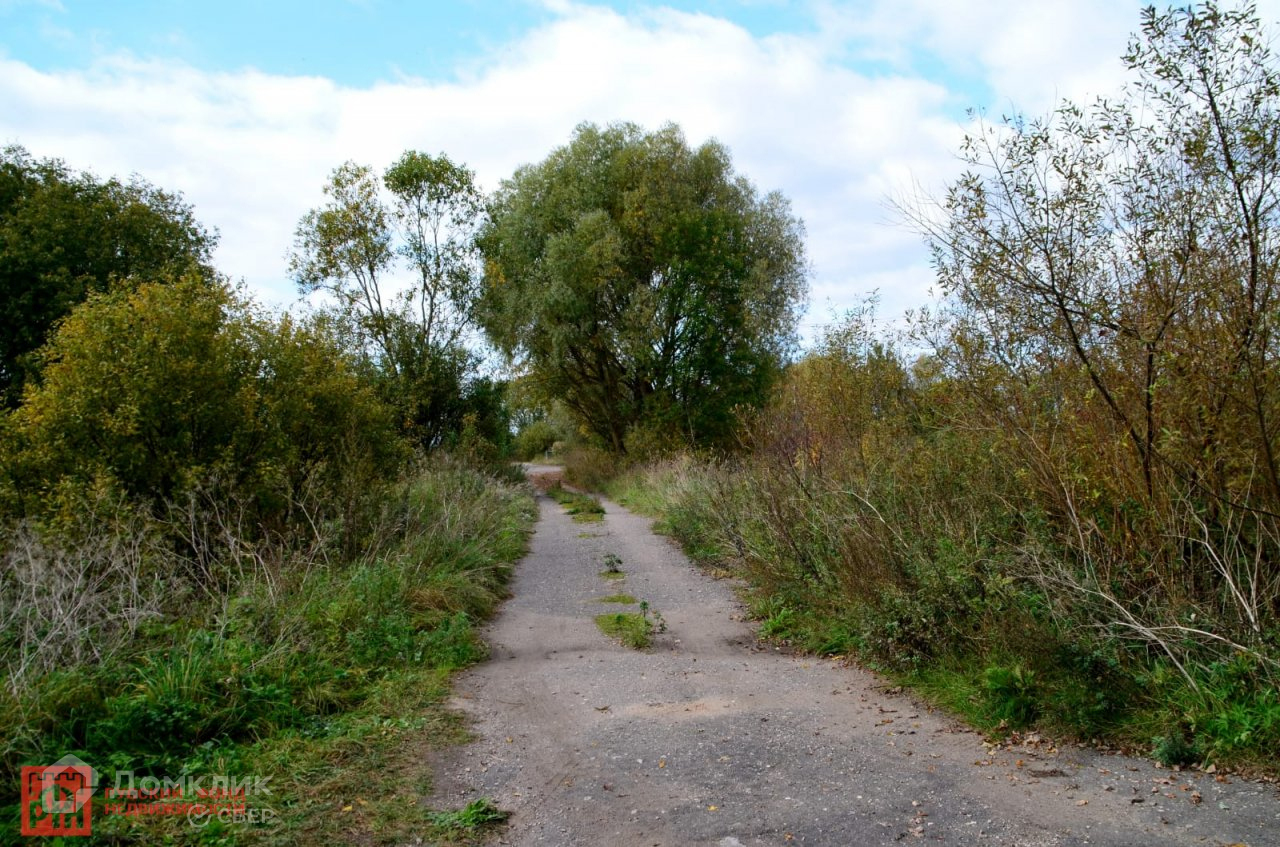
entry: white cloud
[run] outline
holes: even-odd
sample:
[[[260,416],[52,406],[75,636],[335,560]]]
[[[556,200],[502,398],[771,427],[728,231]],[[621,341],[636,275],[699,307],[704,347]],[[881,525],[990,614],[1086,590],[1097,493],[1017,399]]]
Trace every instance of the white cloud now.
[[[182,64],[117,54],[99,58],[85,71],[45,73],[0,57],[0,141],[23,143],[37,156],[55,155],[103,174],[137,172],[160,186],[183,191],[203,221],[222,231],[219,265],[277,304],[294,299],[283,261],[299,216],[320,201],[320,188],[330,169],[348,158],[383,168],[407,148],[444,152],[476,168],[485,187],[492,188],[519,164],[540,160],[582,121],[632,120],[650,127],[675,120],[695,144],[713,136],[730,146],[737,166],[763,190],[780,189],[808,222],[816,307],[853,303],[872,287],[881,286],[886,316],[919,302],[927,285],[925,253],[914,233],[886,223],[885,198],[917,182],[936,192],[959,170],[954,154],[962,129],[957,116],[965,95],[918,74],[908,57],[924,50],[1036,110],[1044,93],[1066,94],[1115,76],[1111,64],[1138,18],[1099,0],[1055,7],[1004,0],[978,9],[941,0],[871,3],[854,15],[843,6],[820,14],[821,30],[812,36],[781,35],[758,38],[722,18],[657,9],[628,14],[560,1],[557,18],[467,69],[454,81],[403,80],[350,89],[320,77],[282,77],[250,70],[210,73]],[[890,72],[859,72],[849,53],[890,61]]]

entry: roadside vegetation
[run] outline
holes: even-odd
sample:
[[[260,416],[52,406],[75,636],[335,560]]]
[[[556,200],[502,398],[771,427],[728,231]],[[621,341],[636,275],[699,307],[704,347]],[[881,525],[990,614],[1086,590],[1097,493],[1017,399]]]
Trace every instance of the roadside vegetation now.
[[[99,772],[92,843],[305,843],[356,838],[384,842],[424,836],[458,840],[502,816],[486,805],[438,815],[420,805],[432,778],[423,751],[465,736],[458,720],[443,708],[449,673],[486,655],[474,627],[495,609],[536,516],[531,495],[502,460],[503,443],[484,434],[506,422],[486,412],[487,382],[456,383],[445,406],[416,394],[406,362],[393,363],[370,333],[409,322],[408,311],[371,317],[341,305],[299,316],[271,314],[222,281],[207,263],[209,238],[178,199],[141,184],[104,183],[11,147],[0,162],[0,279],[16,302],[58,292],[61,311],[15,308],[7,312],[0,374],[10,407],[0,415],[0,746],[0,841],[17,838],[19,769],[76,755]],[[249,809],[270,810],[266,821],[189,823],[186,816],[106,815],[103,788],[186,777],[264,780],[271,793],[244,798]],[[99,268],[89,259],[139,253],[148,260]],[[102,217],[103,226],[66,226]]]
[[[1148,10],[1126,58],[1134,77],[1125,95],[1087,108],[1067,103],[1047,119],[981,123],[961,151],[972,168],[939,203],[904,207],[932,245],[944,301],[897,340],[875,324],[872,305],[831,327],[811,352],[790,368],[765,409],[742,417],[743,453],[678,457],[631,468],[608,487],[615,498],[655,515],[699,561],[718,563],[746,579],[749,604],[764,634],[818,653],[857,657],[994,732],[1031,727],[1147,752],[1169,765],[1226,764],[1275,772],[1280,739],[1280,484],[1276,464],[1280,386],[1277,350],[1280,73],[1255,18],[1209,6],[1165,13]]]
[[[289,315],[266,310],[220,276],[210,260],[216,241],[179,197],[140,181],[104,180],[10,146],[0,157],[0,827],[17,830],[19,769],[77,755],[114,780],[211,774],[270,777],[273,823],[188,825],[185,819],[98,816],[93,837],[104,843],[466,842],[504,817],[483,797],[460,810],[423,809],[431,778],[423,751],[466,734],[442,705],[450,672],[484,657],[473,627],[495,609],[537,511],[513,459],[561,458],[566,482],[655,515],[697,561],[741,577],[763,634],[816,653],[856,657],[995,733],[1033,727],[1146,751],[1165,762],[1276,769],[1280,713],[1280,71],[1255,16],[1210,5],[1145,13],[1127,56],[1132,82],[1118,97],[992,124],[978,116],[960,152],[971,168],[939,200],[904,199],[901,213],[931,245],[942,299],[891,332],[875,320],[874,303],[836,320],[802,357],[796,344],[808,273],[801,224],[782,195],[758,191],[715,140],[691,147],[677,126],[580,125],[567,143],[482,196],[470,170],[446,157],[408,151],[383,171],[347,161],[329,175],[323,204],[299,221],[288,264],[303,300]],[[644,602],[596,618],[603,632],[641,647],[665,624]],[[602,521],[600,500],[556,485],[548,493],[581,522]],[[486,367],[486,344],[506,358],[510,381]],[[623,581],[622,561],[610,553],[600,577]]]

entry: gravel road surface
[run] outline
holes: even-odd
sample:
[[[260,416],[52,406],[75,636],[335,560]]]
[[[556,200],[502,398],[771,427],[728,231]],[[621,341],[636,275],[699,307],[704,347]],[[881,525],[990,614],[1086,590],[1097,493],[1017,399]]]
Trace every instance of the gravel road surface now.
[[[493,658],[460,677],[455,702],[472,717],[476,740],[437,760],[434,807],[451,807],[485,795],[514,814],[496,843],[519,845],[593,845],[663,847],[682,845],[887,845],[912,842],[953,845],[1199,845],[1280,846],[1280,794],[1275,785],[1215,774],[1175,772],[1143,760],[1053,744],[1034,736],[995,746],[865,672],[833,661],[785,655],[758,643],[728,582],[714,580],[694,567],[672,542],[651,532],[651,522],[607,501],[603,523],[576,523],[552,499],[539,495],[540,518],[528,555],[517,569],[513,595],[488,631]],[[598,601],[620,591],[646,601],[664,616],[668,628],[645,652],[627,649],[602,635],[592,620],[601,612],[620,609]],[[601,578],[607,553],[621,558],[622,581]],[[533,466],[530,475],[554,473],[556,469]]]

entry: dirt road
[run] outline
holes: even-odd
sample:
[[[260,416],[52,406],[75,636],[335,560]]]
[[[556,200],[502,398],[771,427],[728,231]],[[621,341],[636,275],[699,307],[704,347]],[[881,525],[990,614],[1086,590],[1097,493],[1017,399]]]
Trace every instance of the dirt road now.
[[[1275,786],[1206,774],[1176,773],[1142,760],[1053,746],[1035,738],[1011,748],[987,746],[982,738],[902,695],[886,694],[883,680],[834,662],[786,656],[758,645],[728,584],[698,572],[669,540],[652,534],[649,521],[608,502],[603,523],[575,523],[555,502],[540,496],[541,516],[529,555],[518,568],[513,597],[489,630],[493,659],[461,677],[456,702],[472,715],[478,740],[438,762],[436,806],[453,806],[486,795],[514,814],[499,843],[519,845],[875,845],[916,842],[955,845],[1243,845],[1280,846],[1280,797]],[[622,647],[597,631],[594,615],[613,609],[598,599],[618,591],[646,600],[665,617],[668,629],[646,653]],[[625,580],[602,579],[606,553],[619,557]]]

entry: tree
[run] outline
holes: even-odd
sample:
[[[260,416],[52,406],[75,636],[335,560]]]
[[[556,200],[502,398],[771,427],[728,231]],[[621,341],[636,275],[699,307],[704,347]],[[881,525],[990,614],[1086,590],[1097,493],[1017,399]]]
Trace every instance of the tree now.
[[[1225,12],[1209,4],[1165,13],[1144,11],[1143,37],[1132,42],[1126,61],[1138,77],[1127,98],[1086,109],[1066,103],[1050,121],[1011,121],[1002,131],[986,127],[964,146],[973,170],[950,189],[945,226],[927,225],[944,288],[953,296],[957,351],[971,352],[970,364],[992,362],[1062,399],[1065,380],[1077,375],[1090,402],[1117,425],[1139,472],[1143,499],[1155,498],[1161,475],[1171,475],[1210,501],[1250,503],[1280,515],[1280,465],[1277,460],[1278,413],[1276,297],[1280,292],[1280,250],[1275,237],[1280,219],[1280,112],[1280,76],[1253,11]]]
[[[971,170],[950,189],[940,217],[915,214],[928,236],[950,305],[938,354],[979,410],[962,425],[1002,434],[1076,567],[1076,573],[1052,572],[1043,579],[1076,587],[1108,621],[1124,608],[1118,628],[1170,650],[1169,632],[1201,642],[1214,637],[1180,619],[1139,626],[1150,608],[1215,622],[1243,644],[1261,639],[1264,620],[1280,607],[1280,201],[1280,71],[1252,6],[1231,12],[1209,3],[1161,12],[1149,7],[1125,58],[1135,78],[1121,97],[1084,108],[1067,102],[1045,120],[1010,119],[1001,127],[982,125],[963,148]]]
[[[477,282],[476,260],[472,234],[483,205],[473,172],[446,157],[408,151],[379,179],[371,168],[348,161],[334,171],[324,189],[328,203],[308,213],[299,224],[289,267],[302,293],[328,292],[343,320],[356,328],[356,344],[370,356],[389,400],[400,410],[403,424],[421,444],[436,447],[448,432],[458,431],[473,399],[480,404],[487,388],[471,379],[476,360],[466,343]],[[410,272],[414,282],[393,295],[396,272]]]
[[[473,234],[483,213],[483,196],[475,184],[474,173],[443,155],[433,157],[409,150],[385,172],[384,182],[394,199],[393,216],[401,231],[400,255],[417,276],[417,287],[406,294],[411,308],[416,301],[418,322],[425,344],[447,348],[458,346],[472,321],[478,283]]]
[[[332,297],[341,313],[352,317],[357,327],[378,349],[380,360],[393,372],[396,368],[391,322],[396,317],[382,291],[383,277],[391,270],[394,259],[388,213],[381,199],[378,181],[371,168],[348,161],[334,170],[323,190],[329,201],[322,207],[309,211],[296,228],[294,249],[289,257],[289,269],[302,293],[326,292]]]
[[[759,406],[794,345],[797,313],[807,289],[802,225],[779,193],[760,196],[751,184],[733,171],[728,150],[714,140],[693,149],[674,124],[648,134],[632,123],[601,128],[585,123],[542,163],[522,168],[498,190],[478,239],[486,262],[479,317],[492,342],[522,365],[547,398],[561,398],[585,426],[613,450],[625,451],[628,436],[639,429],[696,443],[723,443],[733,431],[735,406]]]
[[[23,148],[14,146],[0,152],[0,405],[12,408],[21,400],[23,386],[37,370],[36,350],[45,342],[53,326],[91,293],[105,291],[113,281],[132,286],[140,281],[172,277],[197,269],[212,279],[211,254],[217,237],[201,227],[179,195],[165,192],[136,177],[126,184],[114,179],[102,181],[88,173],[75,174],[57,159],[37,161]]]

